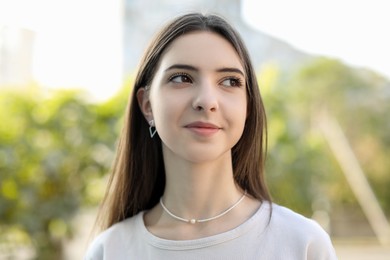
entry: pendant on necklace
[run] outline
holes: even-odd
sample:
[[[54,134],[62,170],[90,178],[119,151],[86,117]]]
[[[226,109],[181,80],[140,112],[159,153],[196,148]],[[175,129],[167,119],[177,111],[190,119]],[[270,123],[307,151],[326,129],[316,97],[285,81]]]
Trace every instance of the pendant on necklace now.
[[[197,222],[196,219],[192,219],[189,221],[191,224],[195,224]]]

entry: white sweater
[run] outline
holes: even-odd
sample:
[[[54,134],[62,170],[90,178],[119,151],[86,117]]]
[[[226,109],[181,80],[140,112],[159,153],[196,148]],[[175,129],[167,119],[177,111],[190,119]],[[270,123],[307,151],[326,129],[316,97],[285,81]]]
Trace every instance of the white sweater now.
[[[328,234],[315,222],[279,205],[272,204],[272,214],[270,220],[270,203],[263,203],[258,211],[249,219],[238,227],[223,233],[199,239],[177,241],[162,239],[151,234],[146,228],[143,221],[143,212],[114,225],[99,235],[90,246],[85,257],[86,260],[98,260],[103,259],[108,260],[137,259],[183,259],[187,260],[194,259],[268,259],[277,260],[300,259],[298,260],[311,259],[319,260],[326,259],[337,259],[335,252]]]

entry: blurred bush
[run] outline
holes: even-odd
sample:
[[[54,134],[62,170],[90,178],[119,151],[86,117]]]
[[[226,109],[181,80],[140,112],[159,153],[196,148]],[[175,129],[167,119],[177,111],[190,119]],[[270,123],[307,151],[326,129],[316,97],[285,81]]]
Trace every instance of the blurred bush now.
[[[103,176],[108,172],[113,158],[115,141],[119,131],[120,120],[127,98],[128,93],[122,92],[108,102],[101,104],[89,104],[83,93],[79,91],[56,91],[50,94],[44,93],[42,89],[33,86],[23,91],[2,91],[0,98],[0,170],[1,174],[0,189],[0,228],[2,238],[0,242],[6,243],[15,234],[19,234],[17,242],[28,245],[32,245],[36,250],[36,259],[61,259],[63,239],[72,236],[71,220],[81,205],[96,205],[103,195],[105,183]]]
[[[382,207],[389,217],[390,213],[390,177],[388,173],[390,169],[390,102],[390,82],[374,72],[360,68],[351,68],[335,60],[319,58],[304,66],[295,72],[287,75],[282,73],[275,67],[271,65],[265,66],[260,75],[260,86],[264,99],[268,117],[269,131],[269,152],[267,162],[267,175],[275,200],[296,210],[310,217],[316,209],[331,213],[332,208],[338,208],[350,205],[359,208],[358,204],[336,160],[318,127],[319,114],[324,109],[339,122],[375,193]]]

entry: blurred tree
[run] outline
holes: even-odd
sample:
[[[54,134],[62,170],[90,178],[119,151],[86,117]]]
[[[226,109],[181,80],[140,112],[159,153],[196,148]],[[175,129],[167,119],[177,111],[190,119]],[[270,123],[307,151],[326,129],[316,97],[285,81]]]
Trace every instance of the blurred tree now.
[[[321,197],[321,187],[318,186],[323,182],[325,177],[323,167],[318,167],[324,161],[322,160],[324,143],[321,137],[312,130],[307,113],[309,109],[300,112],[300,102],[305,101],[306,97],[302,97],[298,100],[294,100],[295,89],[292,89],[292,84],[288,75],[282,75],[273,64],[264,67],[260,74],[259,81],[260,88],[264,99],[268,119],[268,154],[266,168],[269,185],[275,201],[293,209],[307,216],[311,216],[313,212],[312,205],[315,200]]]
[[[61,259],[63,239],[72,236],[71,222],[72,218],[81,205],[91,204],[96,205],[104,193],[105,179],[101,177],[109,171],[114,152],[115,140],[118,133],[119,121],[124,109],[124,105],[127,100],[127,94],[122,92],[116,97],[106,103],[100,104],[89,104],[81,91],[58,91],[48,97],[44,96],[43,91],[35,86],[24,92],[9,92],[1,93],[0,100],[0,168],[1,175],[0,188],[0,229],[15,230],[24,234],[25,242],[29,242],[35,247],[38,259]]]
[[[390,214],[390,193],[388,188],[390,184],[390,177],[387,173],[390,168],[389,162],[386,158],[390,157],[389,141],[390,137],[390,117],[386,116],[390,113],[390,82],[371,71],[349,67],[335,60],[319,59],[299,72],[294,80],[293,88],[299,90],[296,94],[296,100],[305,95],[306,102],[301,102],[301,111],[305,110],[305,106],[310,108],[311,118],[315,120],[320,109],[326,109],[339,121],[377,196],[386,212]],[[336,181],[332,182],[334,194],[333,201],[339,201],[352,202],[349,188],[345,190],[345,182],[342,174],[338,170],[332,174]]]
[[[317,129],[317,122],[320,110],[325,109],[341,122],[343,128],[372,185],[375,192],[386,212],[390,214],[390,192],[388,188],[390,184],[390,177],[387,173],[390,168],[389,158],[390,120],[388,116],[390,109],[390,85],[388,81],[372,72],[367,70],[351,68],[335,60],[319,58],[290,75],[279,75],[277,69],[271,65],[265,67],[260,76],[260,87],[263,93],[268,116],[269,128],[269,156],[267,166],[270,185],[276,200],[306,215],[311,215],[317,204],[317,199],[324,202],[324,196],[331,200],[333,204],[338,205],[352,204],[356,206],[356,201],[350,190],[340,169],[323,138]],[[326,202],[322,204],[324,208],[328,207]]]

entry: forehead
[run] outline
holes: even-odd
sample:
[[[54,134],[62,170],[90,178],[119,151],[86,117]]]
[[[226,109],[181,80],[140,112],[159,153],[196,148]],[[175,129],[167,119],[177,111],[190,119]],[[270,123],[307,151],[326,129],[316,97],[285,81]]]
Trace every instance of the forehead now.
[[[185,64],[190,64],[205,69],[213,69],[223,67],[236,67],[243,70],[242,62],[236,51],[231,44],[231,43],[221,36],[215,33],[206,31],[199,31],[186,34],[175,39],[164,52],[160,61],[160,67],[163,68],[176,63]]]

